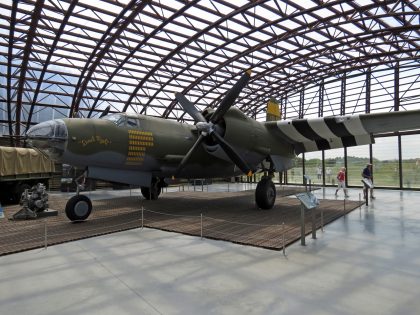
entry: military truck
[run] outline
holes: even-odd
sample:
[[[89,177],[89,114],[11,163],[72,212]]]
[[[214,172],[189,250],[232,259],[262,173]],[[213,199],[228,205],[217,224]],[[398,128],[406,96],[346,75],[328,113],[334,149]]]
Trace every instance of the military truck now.
[[[5,203],[14,202],[19,202],[21,196],[24,191],[39,183],[43,183],[47,188],[49,184],[49,179],[55,174],[55,167],[54,162],[49,159],[38,151],[28,148],[8,147],[0,146],[0,200]]]

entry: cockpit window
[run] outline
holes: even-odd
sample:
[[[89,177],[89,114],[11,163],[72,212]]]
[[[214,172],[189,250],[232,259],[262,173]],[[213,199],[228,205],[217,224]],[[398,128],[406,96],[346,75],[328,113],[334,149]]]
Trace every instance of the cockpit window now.
[[[116,113],[117,114],[112,114],[104,116],[101,119],[109,120],[118,126],[121,127],[135,128],[140,127],[140,122],[138,118],[134,117],[128,117],[124,115]]]
[[[128,119],[127,117],[127,126],[130,127],[138,127],[138,120],[134,118],[129,117]]]
[[[118,126],[125,126],[126,124],[126,117],[120,114],[109,114],[111,115],[107,115],[101,118],[102,119],[108,120],[112,122]]]

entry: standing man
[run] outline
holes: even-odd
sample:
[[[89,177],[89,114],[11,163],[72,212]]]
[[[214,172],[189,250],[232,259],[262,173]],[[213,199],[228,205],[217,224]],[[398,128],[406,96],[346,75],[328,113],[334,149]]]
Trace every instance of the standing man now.
[[[317,169],[317,179],[322,179],[322,170],[321,166],[318,166]]]
[[[373,175],[372,168],[373,168],[372,164],[369,163],[363,170],[362,173],[362,177],[367,180],[367,182],[371,185],[370,192],[370,197],[371,199],[375,199],[374,195],[373,194],[373,187],[374,189],[373,182]],[[363,190],[364,192],[364,198],[366,198],[367,189],[365,186]]]
[[[327,167],[326,169],[327,181],[330,182],[331,182],[331,177],[332,171],[330,167]]]
[[[344,189],[343,190],[345,195],[345,199],[349,197],[345,183],[346,173],[346,168],[344,167],[342,167],[337,175],[337,182],[338,180],[337,188],[335,194],[336,197],[340,188]]]

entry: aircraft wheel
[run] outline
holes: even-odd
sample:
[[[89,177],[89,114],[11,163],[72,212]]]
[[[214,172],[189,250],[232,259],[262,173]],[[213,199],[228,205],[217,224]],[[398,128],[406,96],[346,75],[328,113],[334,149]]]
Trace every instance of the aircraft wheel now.
[[[72,221],[81,221],[86,220],[89,216],[91,212],[92,208],[92,204],[90,200],[87,196],[83,195],[76,195],[69,199],[66,205],[65,211],[68,218]]]
[[[157,186],[152,188],[152,192],[149,187],[141,187],[141,192],[143,196],[146,200],[157,200],[161,192],[161,187],[159,186]]]
[[[271,179],[267,177],[266,178],[262,178],[257,185],[257,187],[255,193],[255,200],[258,207],[262,209],[269,209],[273,208],[276,198],[276,191],[275,186]]]

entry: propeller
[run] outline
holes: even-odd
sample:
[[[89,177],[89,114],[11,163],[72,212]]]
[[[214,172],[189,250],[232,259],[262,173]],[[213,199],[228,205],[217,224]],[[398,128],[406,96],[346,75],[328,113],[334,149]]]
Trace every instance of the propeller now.
[[[104,111],[103,111],[99,117],[99,118],[103,118],[102,117],[107,115],[109,112],[111,107],[110,105],[106,107]]]
[[[207,122],[203,115],[195,108],[194,104],[193,104],[182,94],[176,91],[175,96],[176,98],[183,108],[185,112],[186,112],[197,122]]]
[[[253,171],[246,161],[242,158],[230,144],[226,142],[223,138],[217,131],[217,124],[221,122],[225,114],[234,103],[242,90],[250,79],[251,70],[247,70],[227,93],[216,110],[207,121],[204,117],[186,97],[180,93],[176,93],[175,96],[178,101],[183,108],[196,122],[196,127],[200,134],[197,140],[184,157],[176,169],[175,175],[179,174],[195,151],[204,140],[209,137],[220,146],[233,163],[248,176],[252,175]]]

